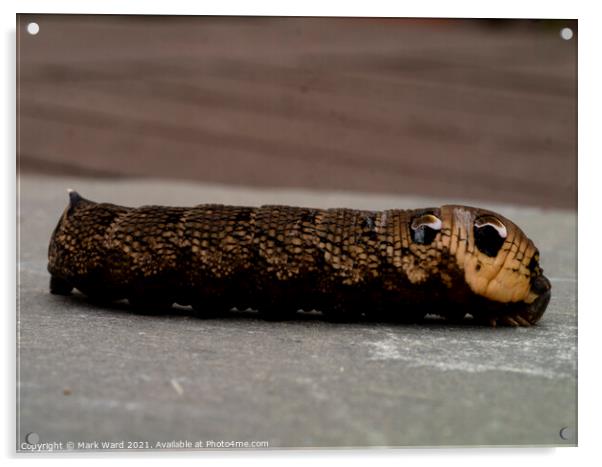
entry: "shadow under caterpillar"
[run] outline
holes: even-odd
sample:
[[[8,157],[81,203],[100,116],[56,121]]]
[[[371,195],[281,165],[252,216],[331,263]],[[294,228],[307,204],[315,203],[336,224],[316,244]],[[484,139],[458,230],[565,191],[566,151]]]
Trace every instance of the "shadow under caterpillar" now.
[[[208,314],[233,308],[258,310],[268,317],[285,318],[300,310],[318,310],[335,319],[354,319],[361,316],[407,321],[419,320],[429,313],[454,321],[461,321],[471,315],[473,322],[493,325],[528,326],[540,320],[550,300],[551,286],[539,265],[539,253],[533,244],[517,226],[503,216],[487,210],[454,205],[414,210],[363,211],[348,209],[315,209],[285,206],[242,207],[218,205],[201,205],[189,208],[154,206],[131,208],[88,200],[70,190],[70,201],[52,235],[49,248],[50,292],[67,295],[75,288],[95,300],[106,302],[127,299],[132,307],[140,311],[162,310],[177,303]]]

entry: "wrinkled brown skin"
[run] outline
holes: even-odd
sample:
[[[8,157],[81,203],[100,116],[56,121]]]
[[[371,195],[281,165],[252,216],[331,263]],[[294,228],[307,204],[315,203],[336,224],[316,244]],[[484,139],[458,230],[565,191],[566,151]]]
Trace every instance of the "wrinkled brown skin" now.
[[[347,209],[314,209],[283,206],[241,207],[217,205],[201,205],[189,208],[154,206],[131,208],[89,201],[71,191],[70,201],[52,235],[49,248],[50,290],[56,294],[69,294],[75,287],[95,301],[108,302],[125,299],[138,311],[162,310],[177,303],[208,314],[233,308],[256,309],[273,318],[283,318],[299,310],[318,310],[333,318],[349,320],[364,315],[372,318],[411,321],[422,319],[427,314],[435,314],[454,322],[467,321],[493,325],[525,326],[537,323],[550,299],[550,282],[543,276],[536,248],[517,226],[497,213],[469,207],[453,206],[415,210],[362,211]],[[475,218],[485,213],[495,215],[507,227],[508,235],[496,257],[489,257],[476,249],[472,228]],[[442,228],[430,245],[414,244],[410,232],[412,219],[424,213],[432,213],[442,220]]]

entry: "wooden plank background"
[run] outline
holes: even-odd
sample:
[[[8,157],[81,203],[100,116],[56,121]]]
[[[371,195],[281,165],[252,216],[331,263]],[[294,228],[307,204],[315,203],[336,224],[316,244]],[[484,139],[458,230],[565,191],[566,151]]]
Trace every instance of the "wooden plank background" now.
[[[278,18],[20,15],[18,23],[18,150],[20,170],[86,176],[142,176],[176,178],[241,185],[300,187],[419,194],[480,199],[576,209],[577,165],[577,40],[563,41],[558,32],[565,24],[577,31],[577,22],[499,22],[468,20]],[[41,33],[33,37],[24,30],[29,21],[38,21]]]

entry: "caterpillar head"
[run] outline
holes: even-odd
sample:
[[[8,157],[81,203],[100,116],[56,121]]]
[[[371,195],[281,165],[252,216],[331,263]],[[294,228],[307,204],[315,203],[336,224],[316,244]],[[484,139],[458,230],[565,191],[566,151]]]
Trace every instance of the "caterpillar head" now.
[[[499,214],[486,210],[462,206],[448,205],[442,207],[431,214],[427,214],[417,223],[415,219],[411,227],[415,239],[430,240],[441,251],[446,251],[464,277],[466,283],[474,294],[498,305],[500,309],[510,312],[531,324],[536,323],[542,316],[550,300],[551,286],[539,264],[539,252],[530,239],[512,222]]]

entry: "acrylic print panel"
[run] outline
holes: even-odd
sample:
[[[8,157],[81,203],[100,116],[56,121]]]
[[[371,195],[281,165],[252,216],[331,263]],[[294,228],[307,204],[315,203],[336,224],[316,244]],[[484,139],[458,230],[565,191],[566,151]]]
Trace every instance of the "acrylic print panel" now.
[[[18,451],[80,450],[247,449],[436,446],[576,446],[577,359],[576,256],[576,61],[578,30],[576,21],[341,18],[103,16],[19,14],[17,30],[18,90],[19,262],[17,442]],[[352,320],[327,320],[315,309],[284,318],[269,319],[244,306],[243,298],[256,292],[253,281],[240,281],[227,291],[231,310],[206,316],[180,304],[156,314],[132,309],[126,300],[108,303],[108,295],[90,299],[77,288],[69,296],[49,293],[49,241],[60,217],[80,198],[67,188],[90,200],[124,206],[221,204],[239,206],[283,205],[361,210],[367,234],[386,223],[380,212],[458,204],[492,210],[512,220],[538,247],[541,264],[552,285],[551,301],[541,320],[533,327],[489,327],[475,322],[441,319],[452,305],[442,302],[432,309],[429,293],[411,305],[427,317],[416,322],[365,319],[378,305],[369,301],[381,288],[354,289],[362,315]],[[98,260],[117,271],[122,263],[110,255],[86,256],[86,242],[104,242],[109,237],[86,235],[61,240],[86,265]],[[204,224],[215,238],[249,225],[238,216]],[[206,249],[199,240],[199,251],[225,268],[227,246]],[[276,302],[297,309],[299,289],[290,288]],[[194,275],[198,269],[178,260],[179,249],[173,259],[182,273]],[[178,226],[182,215],[157,219],[158,224]],[[289,242],[292,229],[283,229],[272,243]],[[134,236],[141,223],[123,232],[109,222],[106,228]],[[217,295],[205,297],[204,308],[213,311]],[[117,279],[114,273],[95,283],[99,287]],[[265,270],[258,252],[256,270]],[[428,211],[428,227],[438,226]]]

